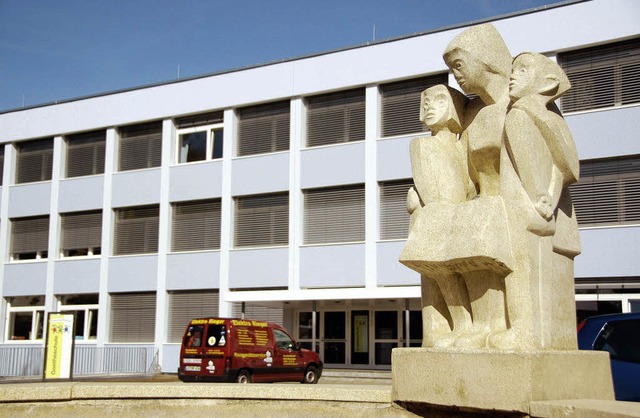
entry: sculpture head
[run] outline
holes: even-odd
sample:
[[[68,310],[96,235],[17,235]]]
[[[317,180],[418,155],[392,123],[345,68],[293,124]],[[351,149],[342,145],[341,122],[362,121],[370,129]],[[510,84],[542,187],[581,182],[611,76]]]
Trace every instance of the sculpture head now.
[[[533,95],[539,95],[544,97],[546,103],[553,101],[559,97],[570,88],[570,83],[566,75],[560,66],[550,59],[542,54],[530,52],[525,52],[518,55],[513,61],[513,66],[509,86],[509,95],[513,103],[522,98]]]
[[[468,100],[466,96],[454,89],[441,84],[429,88],[422,92],[421,97],[420,120],[435,133],[445,128],[454,133],[460,133],[462,130],[462,123],[460,115],[464,114],[464,109]]]
[[[486,90],[492,77],[500,77],[507,80],[511,70],[511,63],[512,59],[509,51],[501,36],[491,24],[482,24],[468,29],[459,34],[446,48],[443,57],[447,65],[451,69],[456,80],[465,93],[482,95]]]

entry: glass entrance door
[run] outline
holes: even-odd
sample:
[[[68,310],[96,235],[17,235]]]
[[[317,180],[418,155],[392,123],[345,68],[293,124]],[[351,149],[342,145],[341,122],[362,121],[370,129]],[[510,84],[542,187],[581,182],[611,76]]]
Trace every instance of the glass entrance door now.
[[[358,364],[369,365],[369,311],[363,310],[351,312],[351,364]]]

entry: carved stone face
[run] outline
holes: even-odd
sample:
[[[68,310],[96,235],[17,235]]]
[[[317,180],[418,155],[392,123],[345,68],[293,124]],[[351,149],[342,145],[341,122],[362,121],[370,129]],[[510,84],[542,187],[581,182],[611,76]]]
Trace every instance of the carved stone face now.
[[[535,59],[530,55],[524,54],[517,57],[514,61],[510,78],[509,89],[509,95],[512,101],[516,101],[524,97],[537,93],[539,81],[536,78],[536,74]]]
[[[448,54],[445,59],[446,63],[452,71],[455,78],[462,90],[467,94],[479,94],[483,89],[481,86],[485,84],[486,74],[487,69],[483,63],[463,50],[457,49]]]
[[[423,120],[426,126],[435,131],[437,131],[448,125],[447,124],[449,119],[449,109],[450,101],[448,96],[442,93],[432,93],[430,92],[425,95],[422,106],[424,111],[424,116]]]

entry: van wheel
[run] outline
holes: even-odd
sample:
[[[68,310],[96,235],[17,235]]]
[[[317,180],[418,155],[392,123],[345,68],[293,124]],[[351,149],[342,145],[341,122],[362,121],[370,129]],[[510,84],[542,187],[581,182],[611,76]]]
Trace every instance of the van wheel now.
[[[252,382],[252,377],[249,371],[245,369],[242,369],[238,374],[236,378],[236,383],[243,383],[243,384]]]
[[[317,368],[314,366],[309,366],[306,370],[304,376],[304,378],[301,383],[308,384],[316,384],[318,381],[319,377]]]

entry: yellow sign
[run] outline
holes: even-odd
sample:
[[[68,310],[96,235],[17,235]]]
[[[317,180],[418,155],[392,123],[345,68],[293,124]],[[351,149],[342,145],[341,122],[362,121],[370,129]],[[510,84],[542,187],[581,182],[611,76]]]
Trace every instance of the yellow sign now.
[[[72,363],[74,343],[74,314],[50,313],[48,317],[47,330],[44,373],[44,379],[67,379],[71,378],[72,370]]]

